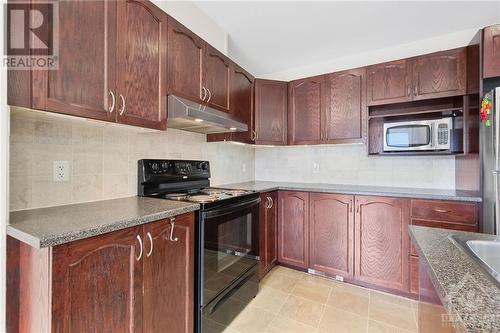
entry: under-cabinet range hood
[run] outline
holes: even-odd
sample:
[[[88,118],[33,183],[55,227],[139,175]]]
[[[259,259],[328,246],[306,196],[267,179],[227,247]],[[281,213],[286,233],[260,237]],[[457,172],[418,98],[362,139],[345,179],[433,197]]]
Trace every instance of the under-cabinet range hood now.
[[[208,106],[199,104],[178,96],[172,95],[168,95],[168,114],[167,127],[205,134],[232,132],[243,132],[248,130],[248,126],[230,114],[217,110]]]

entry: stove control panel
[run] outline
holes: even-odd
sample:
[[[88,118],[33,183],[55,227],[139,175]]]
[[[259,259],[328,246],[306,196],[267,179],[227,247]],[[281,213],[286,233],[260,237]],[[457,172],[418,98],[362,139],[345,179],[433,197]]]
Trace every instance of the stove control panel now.
[[[147,159],[139,160],[139,173],[144,175],[145,181],[150,176],[156,175],[173,176],[195,176],[209,179],[210,175],[210,167],[208,161],[180,160],[169,160]]]

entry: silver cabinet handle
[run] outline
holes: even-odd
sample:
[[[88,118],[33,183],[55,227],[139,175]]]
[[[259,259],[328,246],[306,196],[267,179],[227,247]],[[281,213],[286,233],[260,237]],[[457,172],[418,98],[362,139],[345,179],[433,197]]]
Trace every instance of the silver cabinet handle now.
[[[207,88],[206,90],[208,91],[208,98],[207,102],[209,102],[210,101],[212,96],[211,93],[210,89]]]
[[[175,222],[175,218],[176,217],[170,219],[171,230],[170,233],[170,241],[177,242],[178,240],[178,239],[176,236],[174,239],[174,232]]]
[[[148,232],[147,235],[148,239],[149,237],[150,245],[150,249],[148,253],[147,252],[146,257],[150,257],[153,251],[153,240],[152,236],[150,232]]]
[[[114,93],[111,91],[109,91],[110,96],[111,94],[112,102],[110,109],[109,107],[109,111],[111,114],[114,110],[116,102],[116,99]]]
[[[432,209],[436,212],[439,213],[449,213],[452,211],[448,210],[435,208],[436,209]]]
[[[274,204],[274,201],[272,197],[270,197],[270,207],[268,208],[272,208]]]
[[[255,130],[252,130],[251,135],[251,141],[255,141],[257,137],[257,134]]]
[[[271,204],[270,197],[266,197],[266,203],[265,208],[268,209],[272,206],[270,206]]]
[[[121,117],[125,111],[126,105],[126,104],[124,96],[121,93],[119,96],[121,100],[122,104],[122,108],[121,108],[119,113]]]
[[[142,258],[143,250],[143,245],[141,237],[138,234],[136,237],[139,243],[140,248],[140,252],[138,257],[136,257],[137,262],[138,261]]]
[[[207,96],[207,89],[204,87],[202,87],[202,101],[205,101],[205,99]]]

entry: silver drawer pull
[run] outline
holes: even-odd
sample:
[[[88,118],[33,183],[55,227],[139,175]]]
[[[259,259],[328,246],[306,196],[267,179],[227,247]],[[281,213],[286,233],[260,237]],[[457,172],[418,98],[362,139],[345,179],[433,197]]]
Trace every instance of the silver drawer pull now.
[[[121,117],[121,114],[122,116],[125,111],[126,106],[126,102],[124,97],[121,93],[119,96],[122,102],[122,107],[119,113]]]
[[[112,103],[109,109],[109,111],[111,114],[114,110],[116,103],[116,98],[113,92],[111,91],[109,91],[110,96],[111,94],[112,99]]]
[[[177,242],[178,240],[178,238],[176,237],[174,238],[175,219],[176,218],[171,218],[170,221],[171,226],[170,235],[170,241]]]
[[[432,210],[436,211],[434,212],[443,213],[448,213],[452,212],[450,210],[440,209],[437,208]]]
[[[150,251],[145,255],[148,257],[150,257],[153,251],[153,240],[152,236],[150,232],[148,232],[147,235],[148,239],[149,237],[150,245]]]
[[[143,245],[141,237],[138,234],[136,237],[139,243],[140,251],[139,256],[135,258],[137,259],[135,260],[139,261],[142,257],[143,251]]]

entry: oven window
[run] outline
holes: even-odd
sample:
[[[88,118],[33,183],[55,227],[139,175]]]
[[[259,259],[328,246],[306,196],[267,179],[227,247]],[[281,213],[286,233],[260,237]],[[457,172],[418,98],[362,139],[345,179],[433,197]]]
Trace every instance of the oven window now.
[[[426,125],[403,125],[401,126],[396,126],[387,128],[386,136],[386,140],[387,146],[400,148],[426,146],[430,144],[431,137],[431,133],[430,126]]]
[[[203,303],[206,304],[255,265],[258,264],[258,240],[257,236],[258,214],[258,204],[251,208],[241,211],[211,218],[204,220],[204,292]]]

